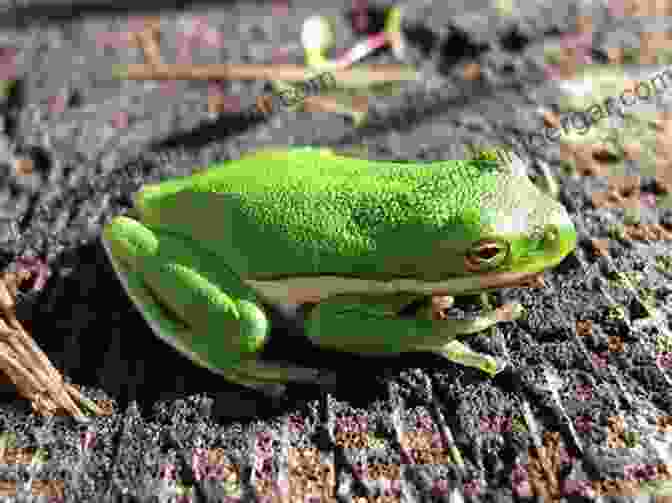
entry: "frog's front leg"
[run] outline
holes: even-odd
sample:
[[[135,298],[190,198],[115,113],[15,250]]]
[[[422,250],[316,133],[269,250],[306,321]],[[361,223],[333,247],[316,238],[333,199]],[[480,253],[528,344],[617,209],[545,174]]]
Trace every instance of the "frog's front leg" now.
[[[385,298],[353,296],[338,296],[318,304],[306,317],[306,333],[313,343],[321,347],[348,352],[377,355],[390,355],[408,352],[433,352],[459,364],[478,368],[492,376],[500,372],[506,364],[491,356],[475,352],[457,340],[457,336],[479,332],[500,322],[511,321],[520,316],[522,309],[518,304],[489,311],[471,320],[449,319],[435,320],[423,310],[416,318],[402,318],[397,315],[399,302]]]
[[[318,370],[257,361],[257,356],[263,347],[270,331],[270,323],[254,291],[244,284],[237,275],[224,264],[221,258],[202,249],[196,242],[163,232],[151,230],[134,220],[119,216],[109,224],[104,233],[103,240],[111,260],[134,303],[157,335],[196,363],[236,383],[273,394],[283,391],[283,383],[294,381],[316,382]]]

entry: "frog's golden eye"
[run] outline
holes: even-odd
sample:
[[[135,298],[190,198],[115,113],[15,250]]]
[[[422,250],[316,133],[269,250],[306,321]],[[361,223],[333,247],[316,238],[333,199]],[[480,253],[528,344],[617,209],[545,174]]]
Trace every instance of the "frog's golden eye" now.
[[[498,241],[490,239],[486,239],[478,242],[467,252],[465,259],[465,265],[468,270],[473,271],[478,271],[495,266],[501,263],[508,254],[508,244]]]

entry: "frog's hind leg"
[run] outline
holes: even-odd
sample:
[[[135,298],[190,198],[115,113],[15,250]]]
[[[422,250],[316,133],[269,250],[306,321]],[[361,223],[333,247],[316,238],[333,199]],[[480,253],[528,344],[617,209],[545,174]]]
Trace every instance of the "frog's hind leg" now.
[[[485,313],[474,319],[433,319],[425,313],[412,318],[404,318],[397,315],[396,305],[391,306],[387,300],[356,297],[338,296],[317,305],[308,315],[306,321],[306,333],[313,343],[321,347],[335,350],[372,355],[392,355],[407,352],[433,352],[459,364],[478,368],[492,376],[500,372],[505,365],[492,356],[474,352],[456,339],[460,335],[473,334],[501,322],[510,321],[520,316],[522,308],[517,305],[496,309]]]
[[[270,322],[255,292],[241,281],[238,275],[222,263],[222,259],[200,248],[199,244],[165,232],[158,235],[138,222],[119,216],[108,228],[107,245],[113,247],[117,253],[108,252],[113,265],[132,300],[157,336],[199,365],[243,385],[257,389],[293,381],[314,381],[317,374],[316,370],[256,362],[270,332]]]

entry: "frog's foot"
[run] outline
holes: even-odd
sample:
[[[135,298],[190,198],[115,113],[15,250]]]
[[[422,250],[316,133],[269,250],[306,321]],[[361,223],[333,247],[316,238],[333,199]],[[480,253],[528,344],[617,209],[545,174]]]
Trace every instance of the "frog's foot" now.
[[[463,325],[459,325],[458,329],[460,334],[470,334],[485,329],[498,323],[515,321],[522,315],[523,311],[522,305],[518,303],[508,303],[485,313],[471,320],[467,320]],[[438,306],[439,310],[435,314],[439,320],[448,320],[445,310],[439,303]]]
[[[523,314],[523,306],[517,303],[510,303],[483,313],[471,319],[463,320],[449,319],[445,310],[453,305],[453,297],[434,296],[430,304],[424,311],[418,311],[418,316],[438,321],[444,324],[457,334],[466,335],[481,331],[498,323],[514,321]],[[502,371],[507,365],[505,361],[494,357],[473,351],[461,342],[457,340],[452,340],[440,349],[431,351],[459,364],[479,368],[491,376],[495,375]]]
[[[451,319],[446,312],[454,303],[454,298],[450,296],[433,296],[427,302],[416,311],[415,316],[418,319],[425,319],[439,321],[451,326],[457,335],[467,335],[484,330],[498,323],[514,321],[522,315],[523,311],[523,307],[517,303],[509,303],[492,310],[486,311],[479,315],[468,319]]]
[[[488,374],[491,378],[503,371],[508,365],[507,360],[476,352],[472,350],[459,341],[455,340],[445,345],[442,349],[433,352],[455,363],[465,366],[477,368]]]
[[[320,347],[355,353],[375,355],[392,355],[407,352],[433,352],[459,364],[478,368],[492,376],[502,370],[503,364],[494,357],[474,352],[457,340],[458,336],[476,333],[502,322],[514,321],[523,313],[523,307],[518,304],[509,304],[483,313],[472,319],[435,319],[438,308],[445,309],[452,301],[446,298],[437,298],[430,307],[409,318],[399,315],[397,299],[376,300],[343,296],[320,303],[308,315],[306,321],[306,333],[312,342]]]

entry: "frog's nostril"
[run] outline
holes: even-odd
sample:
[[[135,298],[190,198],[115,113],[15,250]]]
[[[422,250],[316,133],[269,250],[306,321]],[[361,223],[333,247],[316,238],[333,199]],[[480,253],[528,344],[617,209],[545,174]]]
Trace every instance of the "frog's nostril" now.
[[[549,244],[555,244],[559,237],[560,231],[558,226],[554,224],[546,226],[544,237],[545,242]]]
[[[575,247],[577,239],[575,227],[568,214],[564,212],[557,215],[556,222],[547,226],[545,233],[545,243],[547,248],[557,250],[558,255],[565,255],[572,251]]]

